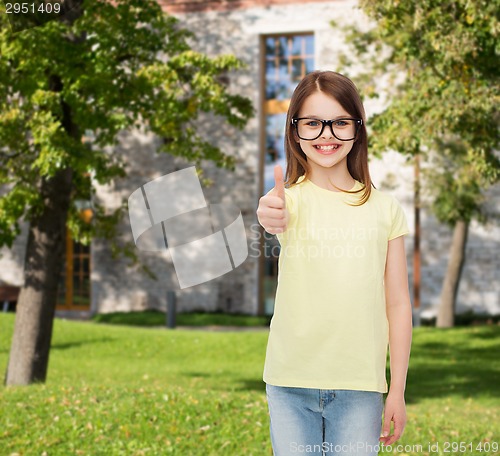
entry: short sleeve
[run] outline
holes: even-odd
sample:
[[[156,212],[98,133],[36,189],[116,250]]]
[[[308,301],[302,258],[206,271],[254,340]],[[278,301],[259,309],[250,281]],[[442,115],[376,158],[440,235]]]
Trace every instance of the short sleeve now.
[[[388,240],[391,240],[401,236],[409,233],[409,230],[406,215],[403,209],[398,201],[394,198],[392,198],[391,207],[391,227]]]

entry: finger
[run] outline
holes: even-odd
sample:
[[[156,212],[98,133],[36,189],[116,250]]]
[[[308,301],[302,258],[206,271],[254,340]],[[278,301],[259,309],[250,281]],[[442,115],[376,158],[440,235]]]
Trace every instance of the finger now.
[[[394,437],[394,441],[399,440],[402,435],[404,428],[404,422],[398,421],[397,419],[395,420],[394,421],[394,433],[393,431]]]
[[[391,445],[397,441],[398,439],[396,435],[390,435],[386,441],[383,443],[388,446]]]
[[[259,206],[256,212],[257,217],[260,222],[272,221],[275,220],[285,221],[287,215],[285,209],[280,208],[276,208],[267,205],[263,206]],[[283,202],[277,196],[276,198],[282,206]]]
[[[281,214],[282,210],[272,210],[276,212],[269,214],[270,210],[267,208],[266,215],[261,215],[257,214],[260,225],[268,232],[272,234],[276,234],[272,230],[276,229],[281,230],[278,232],[283,232],[286,228],[287,221],[285,217]]]
[[[267,227],[269,228],[265,228],[265,232],[266,231],[270,234],[275,234],[282,233],[286,230],[285,229],[284,227]]]
[[[383,437],[387,437],[390,435],[391,423],[391,419],[388,417],[384,419],[384,421],[382,429],[382,435]]]
[[[283,173],[282,169],[280,165],[276,165],[274,168],[275,187],[275,195],[279,197],[284,201],[285,201],[285,193],[284,182]]]
[[[265,212],[259,213],[257,214],[259,215],[261,220],[271,220],[269,221],[275,220],[284,221],[286,218],[285,212],[281,209],[271,208],[266,208]]]
[[[268,195],[266,196],[265,205],[269,208],[273,208],[283,210],[285,207],[285,200],[280,197],[276,195]]]
[[[393,441],[394,436],[392,435],[390,435],[386,437],[380,437],[379,440],[383,445],[390,445],[394,440]]]
[[[261,226],[267,231],[270,229],[286,229],[286,221],[282,220],[270,219],[266,219],[260,221]]]

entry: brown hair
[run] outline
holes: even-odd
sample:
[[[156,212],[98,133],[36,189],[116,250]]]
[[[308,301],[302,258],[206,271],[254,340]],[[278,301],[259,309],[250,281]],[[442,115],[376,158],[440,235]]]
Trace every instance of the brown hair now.
[[[322,92],[332,97],[353,117],[362,119],[363,121],[351,150],[347,156],[347,164],[348,170],[352,177],[364,184],[364,188],[356,191],[341,190],[347,193],[356,193],[363,192],[357,205],[362,205],[370,198],[372,183],[368,167],[368,150],[364,108],[356,87],[350,79],[338,73],[331,71],[315,71],[306,75],[297,86],[292,96],[287,115],[285,135],[285,147],[287,164],[285,181],[288,186],[295,185],[302,175],[309,176],[310,168],[307,162],[307,158],[296,139],[292,119],[298,116],[299,111],[307,97],[318,91]]]

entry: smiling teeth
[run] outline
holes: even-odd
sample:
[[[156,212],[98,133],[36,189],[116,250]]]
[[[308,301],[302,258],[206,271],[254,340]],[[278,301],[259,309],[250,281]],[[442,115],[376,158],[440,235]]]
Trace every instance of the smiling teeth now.
[[[336,145],[323,146],[318,145],[315,147],[321,150],[325,150],[326,151],[336,149],[340,146]]]

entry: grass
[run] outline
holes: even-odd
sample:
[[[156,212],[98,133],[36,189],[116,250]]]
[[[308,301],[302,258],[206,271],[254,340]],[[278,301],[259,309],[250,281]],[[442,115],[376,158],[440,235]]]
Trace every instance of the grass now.
[[[28,387],[0,387],[0,455],[106,455],[229,455],[271,455],[265,388],[261,377],[268,331],[220,332],[175,329],[142,328],[56,320],[47,383]],[[403,446],[379,454],[420,455],[499,455],[491,449],[500,441],[499,428],[500,328],[496,326],[478,326],[445,330],[421,327],[415,330],[406,397],[407,401],[408,424],[403,437],[398,443]],[[13,314],[0,314],[0,371],[5,371],[13,325]]]
[[[237,326],[242,327],[265,326],[269,326],[270,317],[233,314],[227,314],[219,312],[203,313],[205,312],[193,312],[189,313],[180,313],[176,315],[176,326]],[[153,326],[166,326],[166,313],[153,310],[145,310],[147,311],[129,312],[118,312],[102,314],[97,314],[92,317],[93,321],[100,323],[150,327]]]

